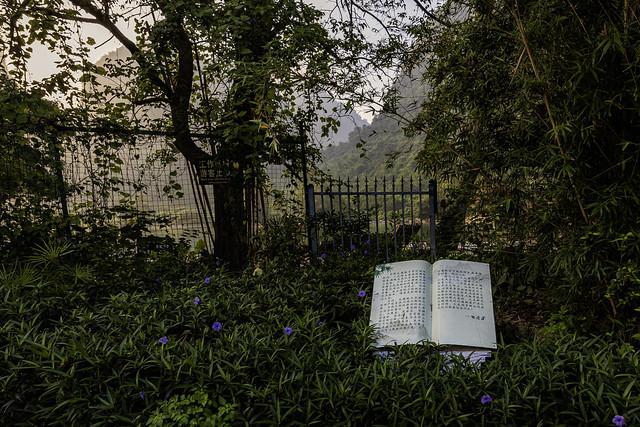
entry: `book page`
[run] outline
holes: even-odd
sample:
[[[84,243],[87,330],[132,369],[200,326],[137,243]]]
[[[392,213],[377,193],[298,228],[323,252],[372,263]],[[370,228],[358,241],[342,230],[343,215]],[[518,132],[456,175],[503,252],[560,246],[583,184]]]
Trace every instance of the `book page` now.
[[[438,344],[497,349],[489,264],[475,262],[451,260],[441,260],[434,263],[433,270],[433,338]]]
[[[386,345],[405,344],[412,344],[431,339],[431,282],[432,278],[431,265],[425,261],[416,260],[385,264],[377,266],[375,275],[370,320],[370,325],[374,325],[377,333],[376,347],[381,347]]]

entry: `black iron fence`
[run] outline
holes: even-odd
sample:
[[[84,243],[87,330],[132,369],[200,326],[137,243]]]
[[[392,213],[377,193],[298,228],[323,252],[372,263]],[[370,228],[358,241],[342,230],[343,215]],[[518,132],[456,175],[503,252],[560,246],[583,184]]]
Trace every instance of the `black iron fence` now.
[[[437,206],[437,184],[431,179],[425,187],[422,177],[361,178],[334,179],[316,184],[318,188],[312,184],[306,186],[305,197],[310,223],[308,233],[310,250],[315,256],[320,256],[329,251],[360,251],[365,254],[374,254],[383,255],[387,260],[398,255],[398,251],[406,250],[418,252],[429,251],[432,258],[436,258],[435,227],[435,218]]]

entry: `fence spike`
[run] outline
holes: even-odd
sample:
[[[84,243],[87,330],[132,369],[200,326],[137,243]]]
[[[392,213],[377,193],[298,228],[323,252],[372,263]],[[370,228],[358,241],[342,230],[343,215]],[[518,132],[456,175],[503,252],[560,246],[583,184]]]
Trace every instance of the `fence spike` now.
[[[375,215],[375,219],[376,241],[376,253],[379,254],[380,252],[380,245],[379,222],[379,208],[378,199],[377,184],[378,182],[377,177],[374,177],[374,193]]]
[[[387,208],[387,201],[386,180],[386,176],[383,176],[383,194],[384,216],[384,226],[385,230],[384,234],[385,242],[385,258],[387,262],[389,260],[388,241],[388,231]]]
[[[414,210],[414,206],[413,202],[414,196],[413,178],[414,177],[410,176],[409,190],[410,194],[410,204],[411,220],[411,224],[415,224]]]
[[[368,245],[367,250],[369,251],[369,255],[371,255],[371,226],[370,221],[369,198],[368,179],[366,175],[364,179],[365,191],[365,209],[367,217],[367,237]]]
[[[404,182],[404,177],[401,177],[401,184],[400,182],[401,190],[400,188],[401,194],[401,203],[402,233],[402,242],[403,248],[406,243],[405,218],[405,203]]]
[[[339,177],[338,184],[338,194],[339,198],[338,201],[339,217],[339,221],[340,239],[341,249],[344,250],[344,225],[343,220],[342,197],[342,182],[341,177]]]
[[[350,177],[347,177],[347,188],[346,193],[347,205],[346,207],[349,220],[351,220],[352,217],[351,212],[351,188]],[[351,242],[351,236],[350,238],[350,244]]]
[[[393,238],[394,252],[394,256],[397,256],[397,232],[396,221],[397,223],[396,217],[397,213],[396,204],[395,183],[396,179],[395,175],[392,175],[392,197],[393,219]]]

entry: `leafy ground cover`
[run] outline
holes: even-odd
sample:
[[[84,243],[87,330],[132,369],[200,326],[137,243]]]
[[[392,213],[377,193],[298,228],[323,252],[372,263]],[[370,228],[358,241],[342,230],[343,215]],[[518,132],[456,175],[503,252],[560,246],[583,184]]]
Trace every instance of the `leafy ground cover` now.
[[[0,310],[0,425],[275,425],[620,425],[640,423],[640,353],[632,345],[608,336],[578,336],[558,323],[521,342],[503,343],[492,359],[477,369],[461,360],[448,362],[431,345],[398,347],[393,358],[383,359],[373,354],[368,320],[373,265],[355,253],[331,256],[315,264],[293,255],[265,262],[241,274],[232,274],[187,251],[176,251],[170,256],[145,255],[133,262],[131,253],[96,260],[69,244],[50,244],[37,249],[32,256],[0,268],[0,289],[3,300]],[[111,262],[120,262],[123,268],[118,270]]]

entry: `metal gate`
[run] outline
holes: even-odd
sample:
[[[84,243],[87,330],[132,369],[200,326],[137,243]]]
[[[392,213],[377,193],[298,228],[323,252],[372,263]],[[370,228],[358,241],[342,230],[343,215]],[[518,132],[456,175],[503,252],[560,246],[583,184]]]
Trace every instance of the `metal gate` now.
[[[435,224],[437,205],[437,185],[435,180],[429,180],[427,188],[423,188],[423,178],[387,177],[371,178],[358,178],[334,179],[318,184],[320,188],[316,190],[313,184],[307,184],[305,191],[305,202],[309,221],[308,236],[310,252],[316,256],[321,256],[330,250],[349,251],[358,251],[365,255],[383,254],[386,260],[398,256],[398,251],[407,249],[428,250],[432,259],[436,258]]]

